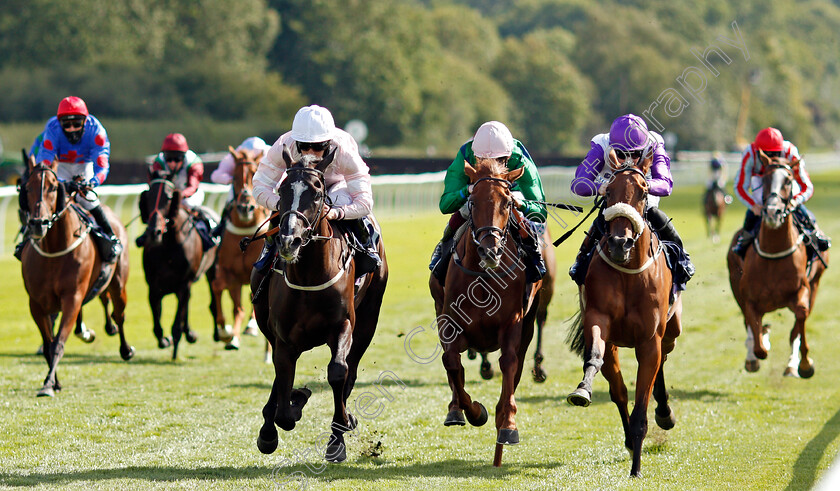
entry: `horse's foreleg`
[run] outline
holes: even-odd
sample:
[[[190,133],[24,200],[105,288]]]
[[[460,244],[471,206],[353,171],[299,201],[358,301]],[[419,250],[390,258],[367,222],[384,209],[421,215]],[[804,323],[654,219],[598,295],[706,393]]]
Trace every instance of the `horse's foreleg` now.
[[[625,437],[625,447],[632,452],[632,445],[629,428],[628,392],[620,370],[620,366],[618,348],[614,345],[610,343],[605,345],[604,362],[602,369],[602,373],[609,385],[609,392],[611,401],[615,404],[618,410],[622,425]]]
[[[56,390],[60,390],[60,386],[57,381],[57,377],[56,373],[58,364],[64,353],[65,344],[72,330],[74,329],[77,317],[81,308],[82,299],[80,293],[74,291],[74,295],[66,295],[61,298],[61,311],[62,313],[57,337],[54,338],[50,348],[49,371],[42,388],[37,394],[39,396],[53,396]]]
[[[640,477],[640,463],[642,444],[648,429],[647,410],[654,383],[661,364],[661,338],[655,337],[637,346],[635,350],[638,364],[635,404],[629,419],[629,435],[632,447],[632,455],[631,476]]]
[[[210,283],[212,303],[211,304],[211,313],[214,318],[214,330],[213,337],[214,341],[231,342],[232,336],[229,328],[226,324],[226,319],[222,305],[222,295],[224,290],[229,286],[225,280],[225,274],[219,269],[217,269],[215,277]]]
[[[744,310],[745,327],[748,331],[747,336],[748,343],[750,340],[750,336],[752,336],[752,357],[749,351],[751,346],[748,346],[747,363],[751,360],[755,360],[755,370],[746,369],[749,371],[758,371],[758,360],[767,359],[768,353],[762,334],[762,322],[763,314],[758,312],[751,303],[745,301]]]
[[[491,380],[494,375],[494,371],[491,362],[490,362],[486,353],[480,353],[481,362],[480,365],[480,376],[485,380]]]
[[[788,370],[795,367],[799,376],[803,378],[809,378],[813,376],[814,372],[813,360],[808,357],[809,349],[806,338],[806,321],[810,313],[810,293],[807,289],[803,289],[799,296],[799,300],[794,309],[795,319],[795,323],[790,335],[790,341],[792,352],[788,367],[785,371],[785,375],[789,375]],[[798,358],[797,365],[793,365],[794,358]]]
[[[242,326],[245,319],[245,310],[242,305],[241,285],[229,284],[228,287],[228,292],[233,304],[233,313],[234,317],[232,337],[237,340],[240,338]]]
[[[267,402],[262,411],[264,422],[259,431],[257,442],[258,449],[264,454],[270,454],[274,452],[278,445],[278,434],[275,425],[275,417],[277,413],[278,391],[278,387],[279,379],[275,376],[271,391]]]
[[[343,462],[346,458],[346,451],[344,441],[344,433],[353,430],[356,426],[356,418],[346,411],[345,387],[348,377],[348,372],[347,358],[351,350],[353,327],[349,318],[345,320],[337,336],[329,343],[332,354],[332,358],[327,369],[328,381],[333,391],[334,403],[334,414],[331,427],[332,431],[326,451],[325,459],[331,462]]]
[[[486,409],[482,404],[476,401],[472,401],[465,389],[465,376],[460,354],[465,344],[463,337],[459,334],[450,342],[444,345],[445,349],[442,356],[442,360],[452,392],[452,398],[448,408],[448,413],[444,422],[445,426],[457,425],[462,427],[465,423],[463,411],[466,415],[466,419],[474,426],[480,426],[486,423],[488,416]]]
[[[110,290],[107,290],[99,296],[103,308],[104,320],[105,320],[104,329],[109,336],[115,336],[118,332],[118,328],[114,323],[109,312],[111,302],[110,295],[111,295]],[[111,279],[112,284],[117,283],[116,274],[115,277]]]
[[[182,335],[182,331],[186,332],[189,328],[187,323],[188,321],[188,313],[190,294],[190,286],[185,284],[177,294],[178,300],[176,312],[172,328],[173,351],[172,358],[173,360],[177,359],[178,346]]]
[[[296,366],[296,362],[300,354],[290,346],[275,339],[273,358],[275,370],[275,385],[276,389],[275,400],[276,409],[272,417],[275,424],[286,431],[291,431],[302,416],[302,409],[307,400],[297,402],[292,400],[293,387]]]
[[[658,426],[663,429],[668,430],[672,429],[675,425],[675,417],[668,403],[669,397],[664,379],[664,366],[667,356],[663,354],[658,372],[655,379],[653,390],[653,396],[657,403],[655,410],[655,420]]]
[[[567,396],[567,402],[573,405],[585,407],[591,403],[592,385],[595,377],[602,367],[609,320],[604,315],[597,313],[585,313],[583,321],[584,343],[584,364],[583,368],[584,374],[582,381],[578,386],[576,390]]]

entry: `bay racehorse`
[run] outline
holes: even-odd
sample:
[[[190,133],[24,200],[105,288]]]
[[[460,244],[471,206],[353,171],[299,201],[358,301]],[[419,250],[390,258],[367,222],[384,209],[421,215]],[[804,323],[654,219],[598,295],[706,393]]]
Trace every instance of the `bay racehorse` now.
[[[148,224],[143,237],[143,266],[149,290],[148,297],[153,319],[153,332],[158,341],[158,347],[164,349],[174,344],[172,358],[177,359],[178,346],[182,333],[188,342],[194,343],[198,337],[189,325],[189,305],[192,284],[211,269],[216,257],[217,246],[203,252],[201,239],[195,225],[196,218],[181,204],[181,193],[168,178],[168,173],[155,171],[152,175],[146,195],[140,200],[141,215]],[[178,300],[171,337],[165,337],[161,326],[162,298],[169,294],[175,294]],[[216,306],[211,295],[210,309],[215,318]],[[210,284],[212,272],[207,278]]]
[[[514,234],[520,234],[524,224],[513,206],[514,201],[511,188],[525,168],[509,171],[495,159],[477,159],[475,167],[465,162],[465,172],[474,188],[469,198],[468,232],[461,237],[450,260],[444,287],[432,274],[429,285],[435,304],[439,334],[444,350],[442,358],[452,393],[444,426],[464,426],[467,420],[472,426],[482,426],[488,421],[488,412],[482,404],[472,399],[465,389],[464,369],[461,362],[461,353],[469,349],[484,353],[501,350],[500,367],[502,374],[502,388],[495,414],[497,437],[493,466],[501,466],[503,445],[520,443],[515,417],[517,410],[514,394],[520,380],[527,349],[533,335],[541,282],[527,283],[523,261],[518,250]]]
[[[293,389],[296,362],[302,353],[326,343],[332,355],[327,368],[327,378],[333,393],[334,411],[331,427],[332,432],[326,447],[326,460],[338,463],[347,459],[343,434],[356,428],[357,419],[346,410],[347,400],[355,384],[359,362],[373,338],[388,277],[388,270],[382,241],[377,246],[383,264],[356,283],[353,252],[344,236],[324,218],[327,195],[324,172],[335,156],[334,151],[317,160],[304,159],[294,163],[286,148],[282,154],[287,166],[286,175],[279,188],[281,214],[276,239],[279,256],[265,280],[256,270],[251,285],[256,298],[254,304],[258,325],[272,345],[275,376],[269,398],[262,412],[264,419],[257,442],[260,451],[267,454],[274,452],[279,444],[276,426],[290,432],[302,416],[302,410],[312,392],[308,388]]]
[[[718,186],[710,186],[703,195],[703,208],[704,216],[706,221],[707,235],[714,243],[718,243],[720,239],[720,233],[723,215],[728,202],[731,202],[731,197],[727,196],[723,189]]]
[[[584,377],[578,388],[566,398],[571,405],[586,406],[590,404],[594,377],[600,371],[608,382],[610,398],[618,408],[625,435],[625,445],[632,455],[631,476],[639,476],[642,444],[647,432],[647,412],[651,391],[656,401],[655,418],[657,425],[667,430],[675,426],[675,418],[669,405],[663,370],[667,356],[674,348],[676,338],[681,334],[681,302],[679,294],[669,308],[669,298],[672,288],[672,274],[667,266],[661,243],[643,218],[647,202],[648,184],[645,177],[651,165],[651,159],[647,158],[637,167],[626,167],[616,172],[613,180],[607,185],[603,215],[609,228],[598,244],[580,292],[581,311],[569,332],[568,341],[572,350],[582,356],[584,363]],[[633,414],[628,414],[628,393],[620,371],[618,347],[634,348],[638,366]]]
[[[212,288],[217,308],[215,338],[227,342],[226,349],[239,349],[241,329],[246,316],[242,303],[241,290],[244,285],[249,285],[253,262],[257,260],[263,245],[263,239],[250,241],[244,251],[240,250],[239,244],[241,239],[261,234],[267,227],[268,210],[258,205],[253,196],[253,177],[262,153],[247,149],[238,151],[229,146],[230,152],[234,159],[233,187],[234,197],[219,247]],[[226,320],[222,307],[222,294],[227,289],[233,305],[234,320],[231,330],[226,324]]]
[[[762,177],[763,202],[759,234],[743,259],[731,250],[741,231],[735,233],[727,257],[731,288],[744,317],[747,353],[744,369],[751,372],[759,371],[759,360],[767,358],[769,347],[769,337],[764,331],[762,320],[765,314],[786,307],[795,314],[795,322],[790,334],[791,354],[784,375],[808,378],[814,374],[814,362],[808,355],[809,349],[806,339],[806,321],[813,308],[820,280],[829,260],[828,251],[822,252],[822,261],[818,259],[809,264],[804,236],[794,223],[791,204],[793,176],[790,161],[780,157],[770,159],[762,151],[759,155],[765,172]]]
[[[534,382],[541,383],[546,380],[547,375],[542,365],[544,358],[542,347],[543,329],[547,321],[548,307],[553,297],[554,289],[554,281],[556,277],[556,264],[554,248],[548,227],[546,226],[538,242],[540,245],[547,272],[542,279],[542,285],[540,292],[536,316],[536,337],[534,355],[534,365],[531,372]],[[487,381],[493,378],[494,372],[486,353],[480,353],[481,360],[480,369],[480,376]],[[468,349],[468,357],[474,360],[476,352]]]
[[[30,312],[41,333],[44,349],[44,355],[49,367],[48,374],[37,396],[53,396],[61,387],[56,373],[58,364],[63,355],[66,341],[77,322],[83,304],[99,295],[107,315],[109,304],[114,303],[111,318],[116,325],[116,330],[107,329],[109,333],[120,334],[120,355],[125,360],[132,359],[136,350],[126,342],[124,331],[126,297],[126,285],[129,269],[128,252],[124,249],[114,264],[103,264],[100,253],[91,236],[91,224],[80,207],[72,204],[73,193],[68,194],[56,175],[57,161],[50,166],[36,163],[31,155],[28,161],[28,176],[25,186],[29,206],[28,239],[21,256],[24,285],[29,295]],[[126,240],[126,230],[111,210],[103,206],[114,232],[123,244]],[[54,336],[54,323],[60,311],[61,315],[57,336]]]

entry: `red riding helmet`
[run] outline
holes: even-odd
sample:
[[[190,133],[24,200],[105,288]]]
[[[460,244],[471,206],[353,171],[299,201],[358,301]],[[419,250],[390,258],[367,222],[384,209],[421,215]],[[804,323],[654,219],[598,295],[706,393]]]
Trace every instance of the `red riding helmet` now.
[[[784,141],[781,131],[775,128],[769,127],[758,132],[754,142],[757,148],[766,152],[771,151],[783,151],[783,141]]]
[[[167,135],[162,144],[161,151],[172,151],[187,152],[189,149],[189,147],[185,136],[179,133],[174,133]]]
[[[73,96],[69,96],[60,101],[57,112],[57,117],[61,118],[64,116],[77,115],[88,116],[89,113],[85,103],[81,98]]]

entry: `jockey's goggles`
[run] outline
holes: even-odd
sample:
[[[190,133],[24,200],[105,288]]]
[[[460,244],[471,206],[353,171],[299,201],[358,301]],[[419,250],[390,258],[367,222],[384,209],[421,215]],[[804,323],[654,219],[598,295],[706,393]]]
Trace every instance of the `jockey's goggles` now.
[[[764,154],[768,157],[772,159],[772,158],[776,158],[781,157],[782,153],[781,151],[764,151]]]
[[[325,141],[323,142],[297,142],[297,147],[300,153],[301,152],[312,150],[317,151],[323,151],[327,149],[329,145],[330,141]]]
[[[614,149],[616,156],[619,161],[623,161],[629,158],[635,160],[641,158],[643,150],[638,150],[626,151],[615,148]]]
[[[164,161],[169,162],[180,162],[184,160],[185,154],[184,152],[174,151],[164,151],[163,154]]]
[[[71,117],[62,118],[60,121],[61,127],[64,129],[83,128],[85,121],[85,117],[75,117],[71,116]]]

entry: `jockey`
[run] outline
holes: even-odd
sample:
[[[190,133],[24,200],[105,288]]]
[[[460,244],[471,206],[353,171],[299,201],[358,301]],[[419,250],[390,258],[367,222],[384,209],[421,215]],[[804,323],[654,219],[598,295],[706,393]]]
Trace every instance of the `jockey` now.
[[[335,157],[323,173],[330,203],[329,208],[325,216],[328,220],[345,220],[349,229],[362,245],[365,256],[356,256],[356,276],[373,271],[382,264],[377,251],[376,230],[369,216],[373,207],[373,198],[368,167],[360,155],[357,143],[351,135],[342,129],[336,128],[333,117],[328,109],[315,105],[302,107],[295,115],[291,131],[281,135],[261,160],[254,178],[253,192],[256,203],[271,210],[278,210],[280,199],[276,191],[280,182],[285,176],[286,164],[283,158],[283,149],[289,149],[293,161],[297,161],[307,154],[321,159],[331,151],[335,151]],[[267,237],[262,255],[255,265],[258,270],[262,270],[271,263],[274,255],[274,241]]]
[[[764,170],[758,155],[760,149],[770,158],[783,157],[790,161],[794,179],[793,188],[793,196],[789,205],[796,219],[819,251],[826,251],[831,245],[830,239],[818,228],[814,214],[804,206],[804,202],[811,198],[814,188],[796,146],[784,139],[781,132],[775,128],[769,127],[759,131],[754,141],[743,152],[741,166],[735,178],[734,187],[735,195],[748,207],[743,226],[743,232],[731,250],[743,258],[758,232],[762,210],[762,176]]]
[[[212,173],[210,178],[213,183],[225,185],[231,185],[228,197],[222,215],[220,223],[213,232],[215,236],[220,236],[223,232],[229,211],[229,205],[235,199],[235,195],[233,187],[233,175],[235,168],[235,160],[232,154],[228,152],[220,161],[218,166]],[[248,150],[257,154],[266,155],[270,147],[261,137],[253,136],[244,140],[236,149],[236,151]]]
[[[718,189],[723,190],[726,182],[725,168],[726,164],[719,152],[715,152],[710,162],[710,178],[707,184],[707,189]]]
[[[659,198],[671,195],[673,182],[670,170],[670,158],[665,149],[663,138],[658,133],[649,131],[644,120],[633,114],[626,114],[613,121],[609,133],[599,134],[593,137],[590,143],[591,148],[586,157],[576,170],[575,177],[571,184],[571,190],[575,195],[584,196],[603,195],[615,171],[609,158],[611,151],[615,151],[619,164],[624,166],[637,164],[642,158],[653,157],[648,180],[649,187],[645,217],[660,239],[672,242],[684,250],[682,240],[667,215],[658,208]],[[606,229],[606,224],[602,214],[598,214],[582,244],[574,264],[570,267],[569,274],[578,285],[583,285],[591,253]],[[686,254],[684,268],[689,279],[694,274],[694,268]]]
[[[464,170],[465,162],[475,163],[475,157],[495,159],[506,165],[508,170],[514,170],[522,167],[526,168],[521,178],[515,181],[512,189],[514,197],[514,206],[525,218],[529,226],[529,232],[523,239],[522,245],[530,260],[526,263],[526,274],[529,282],[534,282],[542,278],[546,271],[537,237],[542,233],[536,229],[544,225],[547,214],[543,189],[535,163],[521,142],[515,139],[505,125],[497,121],[490,121],[481,125],[471,140],[462,145],[452,164],[448,168],[444,182],[444,190],[439,203],[440,212],[451,215],[440,241],[433,252],[429,268],[440,281],[444,280],[449,258],[454,245],[463,233],[469,213],[467,200],[472,188]]]
[[[42,134],[36,139],[30,152],[37,157],[36,163],[51,165],[54,159],[58,161],[57,177],[70,192],[76,191],[75,202],[90,213],[100,228],[105,240],[98,244],[104,262],[113,264],[124,248],[115,235],[102,209],[97,194],[91,188],[103,184],[109,173],[109,163],[110,145],[106,131],[98,119],[89,113],[85,103],[81,98],[71,96],[60,100],[56,116],[49,119]],[[15,256],[19,258],[26,239],[16,246]],[[21,191],[21,208],[28,210],[25,193]]]
[[[185,136],[179,133],[173,133],[166,136],[161,146],[161,150],[152,163],[149,174],[150,180],[154,172],[161,172],[168,173],[168,178],[181,193],[181,204],[187,209],[192,212],[197,219],[196,228],[201,237],[204,251],[218,244],[211,236],[211,232],[216,225],[217,218],[209,215],[202,206],[204,198],[204,192],[199,185],[203,177],[204,170],[202,160],[194,151],[190,150]],[[146,190],[141,195],[140,201],[141,213],[146,209],[143,205],[146,194]],[[136,239],[137,246],[142,248],[145,233]],[[145,224],[147,217],[141,217]]]

